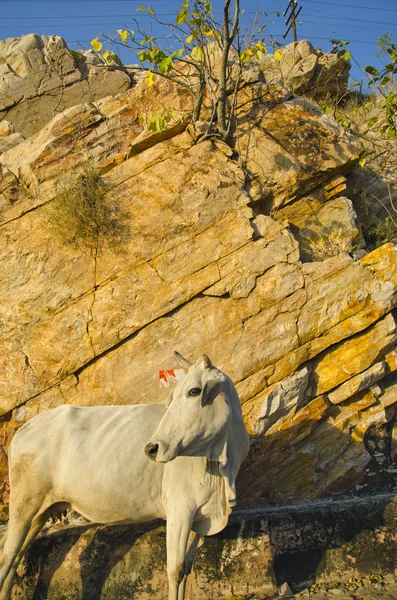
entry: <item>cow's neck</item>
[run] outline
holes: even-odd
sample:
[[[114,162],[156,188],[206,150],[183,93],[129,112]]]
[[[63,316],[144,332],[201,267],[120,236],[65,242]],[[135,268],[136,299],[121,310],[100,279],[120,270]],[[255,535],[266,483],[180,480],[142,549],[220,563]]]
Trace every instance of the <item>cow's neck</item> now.
[[[225,493],[225,482],[219,471],[219,463],[203,457],[180,457],[165,465],[163,481],[162,499],[165,505],[166,513],[173,509],[173,504],[178,505],[181,498],[189,498],[192,505],[191,509],[194,513],[194,530],[205,535],[212,535],[223,529],[226,524],[231,510],[227,505]]]

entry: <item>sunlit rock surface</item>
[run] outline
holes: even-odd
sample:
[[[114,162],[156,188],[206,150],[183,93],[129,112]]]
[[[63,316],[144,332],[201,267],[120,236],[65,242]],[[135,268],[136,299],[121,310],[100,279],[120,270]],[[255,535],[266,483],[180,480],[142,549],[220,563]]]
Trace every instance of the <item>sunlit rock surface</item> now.
[[[235,152],[222,142],[200,139],[182,115],[165,132],[149,133],[144,119],[165,107],[186,111],[188,98],[169,82],[157,82],[150,90],[142,79],[132,88],[113,86],[114,95],[89,103],[69,106],[32,133],[1,121],[0,141],[18,133],[22,137],[7,145],[0,156],[0,291],[2,299],[0,310],[0,488],[4,519],[8,503],[7,452],[11,438],[20,425],[40,412],[67,402],[78,405],[127,404],[163,401],[170,391],[158,388],[158,370],[174,367],[173,349],[194,360],[204,352],[233,378],[240,395],[245,420],[252,439],[251,450],[238,479],[241,505],[279,504],[373,490],[375,480],[382,490],[394,487],[393,463],[397,436],[393,428],[397,399],[396,322],[397,248],[390,243],[367,254],[351,200],[346,194],[345,177],[361,155],[359,143],[307,101],[294,96],[278,82],[268,82],[259,65],[240,90]],[[107,186],[106,197],[120,207],[125,235],[119,247],[98,252],[67,246],[53,233],[47,217],[60,186],[90,163],[98,168]],[[27,51],[40,63],[50,40],[26,36]],[[67,49],[55,40],[61,56],[70,63]],[[301,59],[312,70],[310,47]],[[42,83],[38,82],[31,100],[38,101]],[[29,100],[15,97],[16,108]]]

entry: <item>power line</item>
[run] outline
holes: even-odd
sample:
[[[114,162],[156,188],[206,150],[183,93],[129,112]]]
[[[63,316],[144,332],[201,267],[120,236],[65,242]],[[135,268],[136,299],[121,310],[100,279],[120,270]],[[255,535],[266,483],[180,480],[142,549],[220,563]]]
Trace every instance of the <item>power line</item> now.
[[[393,12],[397,13],[397,9],[390,9],[374,7],[371,7],[359,5],[342,4],[326,1],[327,2],[322,2],[318,0],[303,0],[304,2],[317,4],[324,5],[329,5],[341,7],[354,8],[369,10],[374,10],[378,12]]]
[[[377,45],[377,42],[373,42],[361,40],[350,40],[350,43],[355,43],[366,44]],[[308,40],[312,39],[321,40],[329,42],[330,40],[326,37],[317,37],[308,35]]]
[[[91,40],[65,40],[67,44],[90,44]],[[350,40],[350,43],[368,44],[373,45],[377,45],[377,43],[376,42],[372,42],[365,40]],[[309,41],[314,39],[317,40],[321,40],[327,42],[331,41],[326,37],[325,36],[321,37],[313,36],[309,35],[307,38]],[[160,37],[156,39],[165,40],[168,38]],[[277,33],[274,35],[281,35],[281,33]]]
[[[111,4],[113,0],[28,0],[0,0],[1,5],[6,3],[10,4],[23,3],[27,4],[48,3],[54,4],[67,3],[81,3],[106,2],[107,4]],[[397,13],[397,9],[391,9],[358,5],[343,4],[332,2],[322,2],[319,0],[303,0],[304,2],[318,4],[324,6],[324,4],[341,7],[354,8],[368,10],[374,10],[378,12],[393,12]],[[130,3],[132,2],[139,3],[143,0],[114,0],[114,3],[126,2]],[[172,0],[150,0],[151,3],[158,2],[164,3],[174,1]]]
[[[10,4],[23,3],[27,4],[48,3],[54,4],[67,3],[76,3],[81,4],[91,2],[89,3],[96,2],[94,3],[102,2],[106,2],[107,4],[111,4],[113,0],[28,0],[30,1],[22,0],[0,0],[0,3],[3,4],[7,3]],[[122,3],[129,2],[127,3],[136,2],[141,3],[142,0],[117,0],[117,3],[124,2]],[[150,0],[151,3],[155,2],[159,2],[164,3],[169,1],[170,2],[174,0]]]
[[[379,30],[384,28],[380,27],[375,27],[350,23],[346,25],[330,21],[315,21],[305,18],[303,25],[301,22],[300,26],[304,26],[306,23],[332,26],[347,27],[354,29],[373,29]],[[52,20],[56,21],[61,18],[66,19],[92,18],[91,15],[75,15],[71,16],[53,16],[39,17],[35,16],[29,17],[10,17],[2,18],[2,20],[6,20],[6,19],[19,21],[28,20]],[[89,23],[82,23],[79,21],[74,22],[76,23],[68,24],[54,22],[45,26],[60,27],[64,27],[97,26],[102,24],[100,23],[91,22]],[[94,18],[99,19],[119,19],[132,17],[132,15],[95,15]],[[30,27],[30,23],[14,25],[12,22],[9,25],[0,27],[11,27],[16,26],[21,27]],[[314,18],[321,18],[324,16],[308,13],[307,16]],[[158,16],[164,16],[173,15],[173,13],[158,13]],[[152,21],[139,21],[140,23],[145,25],[153,23]],[[109,22],[109,24],[120,25],[119,21],[113,22]],[[396,27],[397,29],[397,24],[392,24],[389,28]],[[364,21],[369,23],[373,23],[373,21]]]
[[[337,15],[336,15],[332,13],[321,11],[315,11],[317,12],[319,17],[324,16],[331,17],[340,20],[347,21],[371,23],[373,24],[375,23],[377,24],[397,26],[397,23],[383,22],[374,21],[373,19],[358,19],[354,17],[348,17]],[[311,16],[317,16],[315,15],[308,15]]]
[[[19,16],[11,17],[1,17],[1,20],[14,20],[18,21],[23,20],[49,20],[54,19],[59,20],[63,19],[84,18],[96,19],[109,18],[131,18],[136,16],[134,12],[129,14],[113,15],[83,15],[35,16],[23,17]],[[306,13],[308,17],[319,18],[323,16],[328,16],[339,20],[355,22],[348,26],[355,27],[354,23],[358,21],[359,22],[393,26],[397,27],[397,23],[383,22],[375,21],[371,19],[359,19],[351,17],[346,17],[322,11],[315,11],[319,14],[314,14]],[[76,2],[79,0],[32,0],[36,2],[42,1],[45,2],[49,1],[64,2]],[[171,13],[155,13],[159,16],[175,16],[175,12]],[[254,15],[258,12],[252,11],[245,11],[245,15]],[[266,12],[269,14],[279,14],[278,11]],[[82,0],[92,2],[101,1],[103,0]],[[13,0],[13,2],[21,2],[26,0]],[[0,3],[10,1],[8,0],[0,0]],[[315,0],[303,0],[307,2]],[[153,1],[164,1],[162,0],[150,0]],[[214,14],[223,14],[221,13],[215,12]],[[127,0],[129,1],[136,1],[138,0]]]
[[[313,21],[305,18],[303,26],[307,23],[313,24],[334,26],[338,26],[339,28],[343,27],[347,27],[350,29],[367,29],[380,30],[384,31],[384,28],[380,26],[378,27],[374,27],[366,25],[359,25],[349,24],[345,25],[342,23],[333,23],[329,21]],[[397,29],[393,29],[392,27],[387,28],[392,31],[396,31]],[[308,15],[314,17],[316,15]]]
[[[85,18],[122,18],[136,16],[135,13],[116,15],[115,14],[109,15],[65,15],[43,16],[39,16],[23,17],[19,16],[13,17],[1,17],[1,20],[18,20],[35,19],[39,20],[46,19],[62,19]],[[156,16],[176,16],[176,10],[175,12],[163,13],[157,13],[156,11]],[[255,15],[258,13],[255,11],[245,11],[245,15]],[[271,12],[266,11],[267,14],[280,14],[276,11]],[[218,12],[213,12],[214,15],[221,15],[224,13]]]

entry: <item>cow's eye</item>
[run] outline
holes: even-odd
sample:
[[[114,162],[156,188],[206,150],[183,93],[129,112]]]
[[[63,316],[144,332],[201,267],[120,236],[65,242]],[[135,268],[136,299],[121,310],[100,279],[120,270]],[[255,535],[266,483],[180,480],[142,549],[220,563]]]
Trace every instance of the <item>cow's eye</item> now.
[[[188,391],[188,396],[199,396],[201,393],[201,389],[199,388],[193,388]]]

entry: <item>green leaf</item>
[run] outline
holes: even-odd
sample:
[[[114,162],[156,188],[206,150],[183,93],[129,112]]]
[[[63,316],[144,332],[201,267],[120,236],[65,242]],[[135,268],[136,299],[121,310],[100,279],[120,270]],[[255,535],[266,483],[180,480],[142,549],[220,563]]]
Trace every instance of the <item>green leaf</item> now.
[[[69,50],[70,54],[75,58],[80,58],[81,56],[81,54],[77,51],[73,50]]]
[[[117,61],[118,56],[114,53],[109,51],[105,58],[107,63],[110,63],[114,61]]]
[[[161,73],[165,74],[171,71],[174,65],[174,64],[171,57],[165,57],[159,64],[158,68],[160,72]]]
[[[203,61],[205,56],[203,50],[200,46],[197,46],[193,48],[192,52],[192,56],[198,61]]]
[[[365,156],[359,159],[359,164],[363,169],[366,163],[367,159]]]
[[[385,76],[381,81],[381,86],[384,87],[391,81],[392,81],[392,78],[388,76]]]
[[[186,11],[178,14],[176,18],[176,24],[180,25],[185,23],[188,17],[189,16],[187,11]]]
[[[386,98],[386,106],[387,114],[388,116],[392,115],[394,106],[394,98],[392,93],[389,93]]]
[[[145,45],[149,44],[153,41],[157,39],[156,38],[152,36],[148,36],[141,40],[140,45]]]
[[[372,66],[368,66],[364,68],[364,71],[371,75],[377,76],[379,75],[379,71],[374,67]]]
[[[193,35],[191,35],[187,37],[185,41],[186,41],[186,43],[190,44],[194,38]]]
[[[352,52],[349,51],[345,52],[345,53],[343,57],[346,62],[349,62],[351,58],[351,53]]]
[[[94,38],[90,43],[90,44],[94,50],[94,51],[98,52],[102,49],[103,45],[99,40],[98,38]]]
[[[148,130],[153,133],[164,130],[166,125],[166,122],[164,118],[160,115],[154,115],[150,120],[148,124]]]
[[[376,117],[371,118],[368,123],[368,129],[369,129],[378,121],[378,117],[374,116]]]
[[[188,8],[188,0],[185,0],[182,5],[178,14],[176,17],[176,24],[180,25],[186,22],[187,19],[189,15]]]
[[[153,133],[157,131],[157,118],[155,117],[151,119],[148,124],[148,130]]]
[[[143,50],[138,53],[138,57],[141,62],[151,62],[151,53],[145,50]]]

